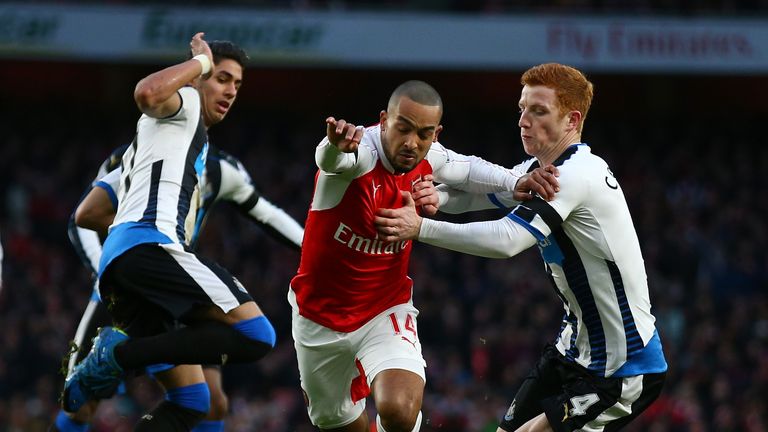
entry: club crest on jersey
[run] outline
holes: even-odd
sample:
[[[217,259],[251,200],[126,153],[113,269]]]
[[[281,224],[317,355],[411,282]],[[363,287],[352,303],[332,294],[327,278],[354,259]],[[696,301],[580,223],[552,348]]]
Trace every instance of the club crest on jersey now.
[[[344,223],[340,222],[338,227],[333,236],[334,240],[345,245],[349,248],[359,252],[374,255],[390,255],[402,252],[407,246],[410,240],[391,242],[386,242],[377,238],[367,238],[354,232],[351,228]]]

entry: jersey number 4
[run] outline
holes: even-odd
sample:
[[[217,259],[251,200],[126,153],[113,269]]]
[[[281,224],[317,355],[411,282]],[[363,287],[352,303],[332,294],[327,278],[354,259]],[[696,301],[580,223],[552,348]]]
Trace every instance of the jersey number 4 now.
[[[397,316],[393,313],[388,315],[389,316],[395,335],[400,335],[407,341],[413,344],[414,342],[408,339],[404,336],[402,336],[402,332],[410,332],[413,336],[414,341],[418,340],[414,317],[410,314],[406,314],[403,322],[403,326],[401,328],[400,322]],[[400,330],[402,328],[405,330]]]

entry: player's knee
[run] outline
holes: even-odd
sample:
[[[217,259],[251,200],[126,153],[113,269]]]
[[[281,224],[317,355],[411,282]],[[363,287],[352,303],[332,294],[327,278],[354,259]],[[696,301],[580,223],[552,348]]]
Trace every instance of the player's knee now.
[[[210,397],[210,409],[206,418],[208,420],[224,420],[228,413],[229,403],[227,396],[220,387],[211,390]]]
[[[245,336],[249,341],[253,342],[247,349],[247,356],[254,361],[260,358],[275,346],[276,340],[276,334],[271,322],[263,315],[255,318],[243,320],[233,325],[234,328]]]
[[[198,383],[191,385],[168,389],[166,393],[166,400],[170,401],[177,405],[187,409],[199,412],[204,416],[207,415],[211,408],[211,395],[207,383]]]
[[[377,401],[376,407],[382,425],[387,432],[411,432],[414,428],[420,413],[420,401],[415,398],[401,397],[397,397],[389,400]]]

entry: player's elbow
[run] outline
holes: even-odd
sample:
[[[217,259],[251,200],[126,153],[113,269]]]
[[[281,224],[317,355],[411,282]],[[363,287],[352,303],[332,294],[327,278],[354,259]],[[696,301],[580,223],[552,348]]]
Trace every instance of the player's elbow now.
[[[149,110],[153,105],[153,96],[151,90],[144,88],[139,85],[138,84],[134,93],[134,99],[137,106],[142,112]]]
[[[114,217],[114,212],[109,212],[91,205],[81,205],[76,209],[74,219],[76,225],[82,228],[92,230],[101,233],[106,232]]]
[[[159,105],[162,101],[156,91],[146,82],[142,79],[137,85],[134,91],[134,99],[137,106],[144,113],[150,112]]]
[[[487,258],[498,259],[505,259],[513,257],[516,253],[516,252],[507,247],[501,248],[503,247],[498,247],[488,251],[484,254]]]
[[[327,155],[323,154],[319,152],[316,152],[315,159],[316,166],[322,171],[330,173],[334,172],[335,164],[335,159],[328,158]]]
[[[517,252],[509,249],[504,249],[506,250],[500,251],[498,258],[501,259],[507,259],[517,255]]]
[[[99,231],[99,226],[97,213],[94,209],[87,206],[78,206],[75,212],[75,224],[79,227],[96,231]]]

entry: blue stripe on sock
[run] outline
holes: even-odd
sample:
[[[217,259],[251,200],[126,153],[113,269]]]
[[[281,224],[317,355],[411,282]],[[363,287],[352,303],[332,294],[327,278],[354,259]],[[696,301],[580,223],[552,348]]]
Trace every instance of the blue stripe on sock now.
[[[235,329],[243,334],[250,339],[266,343],[273,347],[275,346],[276,340],[276,334],[274,328],[266,317],[262,315],[258,317],[241,321],[233,325]]]
[[[224,432],[224,421],[222,420],[214,421],[210,420],[206,420],[199,423],[193,428],[191,432]]]
[[[55,423],[56,428],[61,432],[87,432],[90,425],[76,422],[69,417],[63,410],[60,410],[56,418]]]
[[[210,410],[210,392],[206,383],[197,383],[192,385],[175,388],[167,390],[165,399],[178,405],[183,407],[201,412],[206,413]]]

